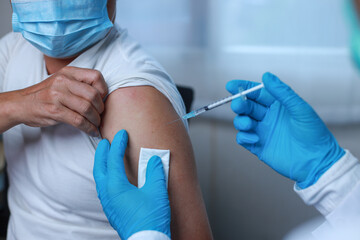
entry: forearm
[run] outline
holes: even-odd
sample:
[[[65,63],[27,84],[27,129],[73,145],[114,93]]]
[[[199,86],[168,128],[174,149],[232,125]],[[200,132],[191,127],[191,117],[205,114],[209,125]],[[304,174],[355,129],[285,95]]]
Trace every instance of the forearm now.
[[[22,113],[21,106],[21,101],[19,100],[21,97],[19,91],[12,91],[14,92],[10,92],[0,93],[0,107],[1,105],[0,112],[0,133],[2,133],[15,126],[21,123],[18,116]]]

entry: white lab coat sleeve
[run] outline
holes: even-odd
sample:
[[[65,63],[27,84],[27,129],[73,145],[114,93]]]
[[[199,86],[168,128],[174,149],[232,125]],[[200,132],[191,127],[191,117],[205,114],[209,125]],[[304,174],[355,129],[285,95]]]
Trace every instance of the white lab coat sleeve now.
[[[153,231],[147,230],[149,231],[141,231],[136,233],[131,236],[128,240],[145,240],[143,239],[150,240],[171,240],[168,236],[163,233],[157,231]]]
[[[320,177],[320,179],[313,185],[305,189],[300,189],[295,183],[294,190],[300,196],[307,205],[313,205],[323,216],[330,216],[331,213],[349,198],[352,194],[356,194],[360,189],[360,163],[347,149],[345,155]],[[360,200],[355,205],[351,207],[360,209]]]
[[[321,177],[318,182],[306,189],[300,189],[295,185],[294,189],[307,205],[312,205],[324,215],[326,219],[326,221],[311,233],[318,239],[328,239],[329,233],[335,233],[340,230],[349,228],[353,232],[357,227],[353,228],[355,223],[360,223],[360,162],[347,150],[346,154],[325,173]],[[357,233],[356,237],[359,237],[359,233]],[[336,230],[334,232],[334,226]]]

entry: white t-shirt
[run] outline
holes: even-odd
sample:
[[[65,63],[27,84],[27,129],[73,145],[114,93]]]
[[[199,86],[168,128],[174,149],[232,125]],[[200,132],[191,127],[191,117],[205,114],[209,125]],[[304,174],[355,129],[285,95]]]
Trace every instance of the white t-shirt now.
[[[37,128],[19,125],[4,133],[4,142],[10,183],[9,200],[11,215],[8,231],[8,240],[16,239],[21,240],[59,239],[94,240],[119,239],[118,235],[109,224],[98,199],[92,173],[95,149],[99,139],[91,138],[71,125],[59,124],[53,127]],[[143,52],[140,46],[129,38],[126,31],[115,26],[107,37],[85,52],[69,65],[78,67],[96,69],[102,73],[109,89],[109,93],[121,87],[147,85],[155,87],[169,99],[177,113],[181,116],[185,113],[184,104],[171,78],[156,61]],[[21,89],[39,83],[48,77],[42,53],[22,38],[21,34],[11,33],[0,40],[0,91],[4,92]]]

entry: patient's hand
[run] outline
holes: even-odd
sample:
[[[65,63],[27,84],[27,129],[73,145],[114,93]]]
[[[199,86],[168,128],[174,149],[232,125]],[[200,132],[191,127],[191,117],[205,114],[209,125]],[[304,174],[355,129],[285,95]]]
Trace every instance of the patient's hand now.
[[[51,126],[61,122],[71,125],[93,136],[97,136],[98,132],[97,128],[100,124],[101,119],[100,116],[104,109],[103,99],[107,93],[107,86],[101,73],[98,71],[90,69],[84,69],[72,67],[65,67],[45,80],[40,83],[25,89],[18,91],[17,98],[15,96],[14,101],[18,102],[17,106],[21,106],[21,110],[16,118],[18,123],[23,123],[29,126],[38,127],[42,127]]]
[[[132,184],[137,185],[137,176],[140,147],[158,149],[169,149],[171,153],[169,177],[169,197],[171,209],[171,235],[172,239],[211,239],[212,237],[210,228],[196,173],[196,169],[192,147],[188,134],[181,120],[170,125],[169,123],[179,117],[166,97],[154,88],[147,86],[136,87],[122,88],[110,94],[105,104],[105,109],[102,121],[101,133],[103,137],[112,141],[116,133],[121,129],[126,129],[129,134],[129,142],[124,161],[127,177]]]

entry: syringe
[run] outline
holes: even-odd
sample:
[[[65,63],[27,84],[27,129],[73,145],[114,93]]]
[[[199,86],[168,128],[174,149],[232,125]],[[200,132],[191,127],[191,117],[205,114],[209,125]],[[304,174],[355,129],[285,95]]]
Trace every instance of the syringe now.
[[[189,119],[197,116],[205,112],[213,109],[223,105],[232,101],[233,100],[246,95],[255,91],[259,90],[264,87],[264,84],[263,83],[247,90],[241,92],[232,96],[227,97],[218,101],[203,107],[186,114],[187,115],[182,116],[182,119]]]

